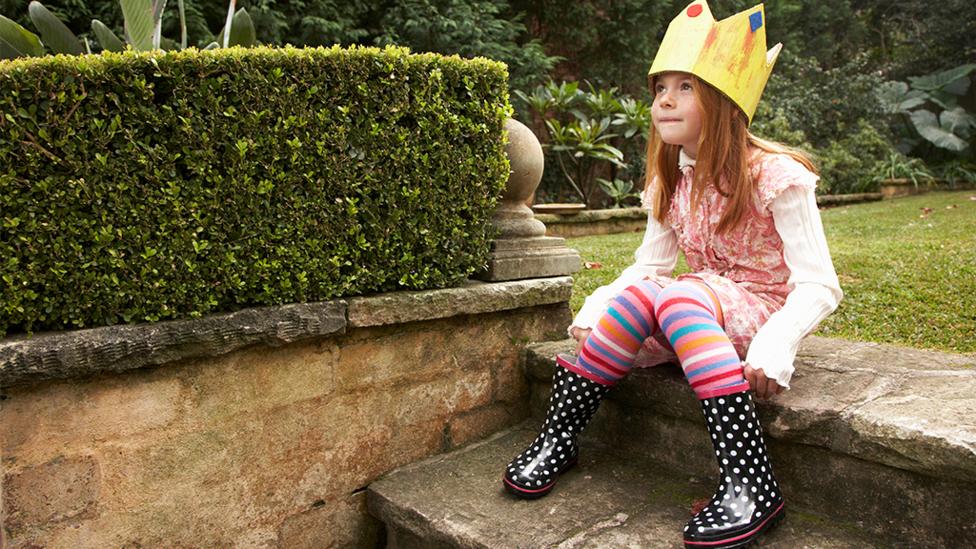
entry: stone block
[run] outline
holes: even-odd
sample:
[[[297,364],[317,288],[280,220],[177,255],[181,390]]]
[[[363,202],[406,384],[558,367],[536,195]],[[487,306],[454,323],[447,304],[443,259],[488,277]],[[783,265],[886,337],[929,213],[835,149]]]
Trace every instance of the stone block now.
[[[28,533],[32,528],[44,527],[71,519],[78,520],[95,516],[101,487],[101,478],[98,464],[93,456],[60,457],[38,466],[29,467],[4,475],[3,484],[5,516],[3,526],[13,543],[17,543],[19,537]]]
[[[976,398],[974,376],[967,372],[930,372],[922,371],[900,378],[897,385],[844,413],[853,435],[847,451],[861,458],[887,463],[906,469],[926,472],[939,477],[948,477],[976,483]]]
[[[286,518],[278,530],[277,547],[292,549],[313,549],[352,548],[373,549],[378,546],[382,524],[366,512],[366,494],[363,490],[345,497],[316,501],[310,509]]]
[[[229,420],[238,414],[251,414],[312,399],[326,397],[334,391],[336,384],[337,347],[327,340],[323,342],[302,342],[278,348],[255,348],[187,365],[181,373],[186,375],[194,408],[192,412],[194,421],[204,424]]]
[[[534,344],[526,351],[525,360],[526,373],[533,380],[549,382],[552,378],[555,366],[555,357],[561,353],[571,353],[575,351],[576,345],[574,340],[565,337],[555,341],[547,341]]]
[[[449,421],[449,435],[448,448],[455,448],[488,436],[498,431],[513,425],[524,418],[524,410],[505,404],[493,404],[457,415]]]
[[[572,291],[572,277],[560,277],[493,283],[470,281],[461,287],[419,292],[395,292],[366,297],[349,299],[349,327],[363,327],[396,324],[464,315],[487,313],[565,302],[570,299]]]
[[[843,416],[848,408],[861,402],[866,396],[884,388],[888,380],[869,372],[848,371],[842,374],[812,365],[801,364],[791,383],[791,388],[787,395],[764,402],[757,402],[760,418],[770,434],[777,438],[841,450],[846,448],[850,430],[848,423]]]
[[[518,359],[518,355],[513,353],[508,357],[491,362],[491,368],[494,384],[492,400],[519,404],[527,409],[528,382],[523,368]]]
[[[859,530],[887,537],[895,541],[887,547],[976,547],[976,524],[973,520],[973,503],[976,499],[976,484],[925,476],[815,447],[783,443],[768,440],[771,458],[784,494],[792,505],[808,509],[817,509],[830,516],[856,524]]]
[[[85,376],[101,372],[117,372],[165,364],[187,359],[217,356],[254,344],[278,346],[302,340],[340,333],[345,329],[346,303],[341,300],[327,302],[299,304],[246,309],[232,313],[212,315],[198,319],[173,321],[134,325],[123,325],[12,337],[0,340],[0,386],[6,387],[31,381]]]
[[[394,404],[394,413],[399,424],[410,424],[427,421],[437,417],[446,417],[488,404],[492,401],[493,387],[491,371],[484,370],[472,372],[458,372],[449,379],[438,379],[430,382],[420,383],[404,388],[400,391]]]
[[[485,271],[477,273],[474,277],[489,281],[508,281],[520,279],[535,279],[567,275],[579,271],[581,264],[579,252],[566,246],[563,238],[543,237],[512,239],[500,239],[492,241],[492,250]]]
[[[18,387],[9,389],[0,411],[0,446],[6,455],[16,455],[20,461],[38,462],[50,459],[65,447],[86,447],[95,442],[122,439],[165,427],[177,419],[182,407],[183,387],[179,379],[157,375],[153,372],[138,371],[117,377],[102,378],[81,382],[63,382],[43,383],[34,388]]]
[[[472,360],[465,356],[478,340],[483,328],[451,319],[396,329],[387,327],[359,329],[343,338],[339,343],[341,350],[337,364],[338,383],[344,392],[375,388],[387,389],[417,382],[449,377],[460,368],[459,360]]]
[[[133,441],[118,441],[102,446],[101,470],[105,488],[102,495],[102,506],[109,513],[139,512],[147,507],[171,506],[164,515],[176,515],[192,508],[198,514],[205,503],[212,503],[230,483],[235,482],[236,459],[243,458],[237,447],[248,433],[225,433],[215,430],[201,430]],[[193,490],[200,490],[196,496],[191,495]]]
[[[597,210],[586,210],[572,214],[554,214],[544,213],[536,214],[536,218],[543,222],[546,226],[546,235],[566,238],[596,235],[636,232],[642,232],[646,229],[648,212],[640,207]]]

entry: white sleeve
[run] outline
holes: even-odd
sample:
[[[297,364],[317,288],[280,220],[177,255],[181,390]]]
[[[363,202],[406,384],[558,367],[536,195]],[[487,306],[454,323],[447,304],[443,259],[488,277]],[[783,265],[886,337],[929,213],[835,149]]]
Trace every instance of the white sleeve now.
[[[824,318],[836,309],[843,295],[829,252],[813,190],[800,187],[789,187],[770,203],[776,229],[784,244],[784,259],[791,272],[788,283],[791,290],[783,307],[771,316],[756,334],[747,353],[746,362],[754,368],[763,370],[768,377],[787,389],[794,370],[794,360],[801,340],[815,329]]]
[[[647,226],[642,243],[635,252],[635,263],[627,268],[611,283],[595,290],[585,301],[582,307],[575,317],[568,331],[575,327],[588,329],[593,327],[608,306],[609,302],[626,288],[647,276],[670,276],[676,265],[678,248],[676,235],[672,228],[660,223],[649,210]]]

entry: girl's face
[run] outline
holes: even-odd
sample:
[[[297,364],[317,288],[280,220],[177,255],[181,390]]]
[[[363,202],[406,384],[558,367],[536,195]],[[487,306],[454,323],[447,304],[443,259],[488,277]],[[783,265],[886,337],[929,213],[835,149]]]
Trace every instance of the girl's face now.
[[[694,88],[697,83],[690,74],[679,72],[667,72],[654,77],[653,91],[654,97],[651,110],[653,123],[662,140],[667,144],[680,145],[690,157],[695,157],[702,128],[702,116]]]

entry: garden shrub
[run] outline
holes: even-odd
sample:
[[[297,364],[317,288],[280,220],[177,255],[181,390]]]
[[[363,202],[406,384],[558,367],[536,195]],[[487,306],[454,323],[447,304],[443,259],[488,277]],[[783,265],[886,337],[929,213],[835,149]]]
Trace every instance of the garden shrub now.
[[[508,175],[503,124],[509,113],[506,66],[489,60],[410,54],[403,48],[265,48],[43,57],[0,62],[0,307],[0,332],[87,326],[188,317],[251,306],[322,300],[376,291],[435,288],[457,284],[486,262],[492,230],[490,217]]]
[[[775,111],[783,113],[792,128],[802,129],[810,143],[817,147],[823,147],[854,132],[859,120],[877,120],[879,125],[884,122],[883,107],[877,96],[877,91],[883,81],[879,75],[867,70],[867,60],[862,57],[855,58],[846,64],[836,68],[822,69],[816,59],[799,57],[784,49],[771,76],[763,98]]]
[[[815,159],[821,171],[821,180],[818,186],[818,194],[841,194],[871,192],[877,191],[884,162],[897,152],[891,142],[886,138],[871,124],[863,120],[859,120],[852,133],[815,151]]]

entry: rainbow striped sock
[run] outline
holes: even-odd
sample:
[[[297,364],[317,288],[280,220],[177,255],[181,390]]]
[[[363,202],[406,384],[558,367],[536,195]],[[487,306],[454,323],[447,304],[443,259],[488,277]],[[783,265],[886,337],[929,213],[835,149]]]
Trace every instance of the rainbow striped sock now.
[[[721,306],[717,298],[708,286],[703,283],[684,280],[670,285],[660,292],[655,303],[656,318],[660,319],[661,328],[678,357],[689,383],[700,400],[748,390],[749,386],[744,377],[741,361],[731,342],[717,319],[721,312]]]
[[[594,381],[607,385],[614,384],[627,375],[644,340],[657,330],[657,325],[654,312],[654,304],[662,288],[647,278],[626,289],[612,301],[607,310],[598,321],[581,349],[576,365],[577,372]]]

